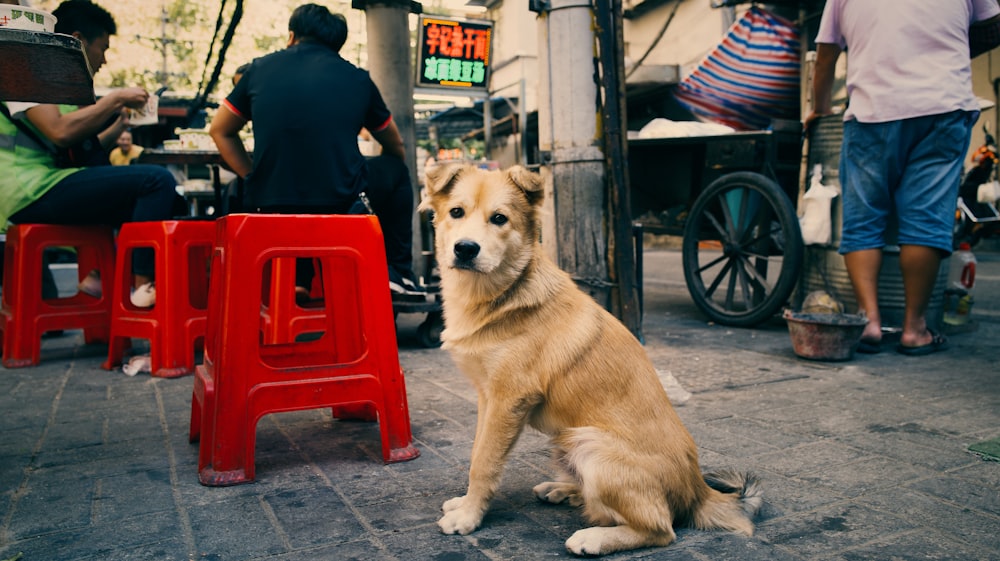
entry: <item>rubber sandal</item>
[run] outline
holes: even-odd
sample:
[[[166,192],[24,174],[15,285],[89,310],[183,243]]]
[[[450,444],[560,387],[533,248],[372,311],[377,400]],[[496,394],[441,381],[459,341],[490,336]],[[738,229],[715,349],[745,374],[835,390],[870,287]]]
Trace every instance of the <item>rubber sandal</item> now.
[[[932,337],[932,341],[927,344],[919,346],[906,346],[900,343],[896,348],[898,353],[909,356],[923,356],[946,350],[950,347],[947,339],[944,335],[937,333],[932,330],[928,330]]]
[[[873,342],[861,340],[858,345],[856,351],[860,353],[867,354],[876,354],[880,353],[882,349],[881,342]]]

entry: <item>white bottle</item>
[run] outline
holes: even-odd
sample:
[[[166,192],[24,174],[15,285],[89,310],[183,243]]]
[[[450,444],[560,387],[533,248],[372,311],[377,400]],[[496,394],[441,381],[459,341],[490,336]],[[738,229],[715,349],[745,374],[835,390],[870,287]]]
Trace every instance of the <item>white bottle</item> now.
[[[971,250],[970,244],[963,242],[951,256],[947,289],[945,291],[945,303],[944,322],[951,325],[959,325],[967,323],[974,301],[972,291],[975,284],[976,259]]]
[[[961,290],[970,295],[975,284],[976,260],[975,255],[972,253],[970,244],[966,242],[962,242],[957,250],[952,253],[949,274],[948,287],[954,289]]]

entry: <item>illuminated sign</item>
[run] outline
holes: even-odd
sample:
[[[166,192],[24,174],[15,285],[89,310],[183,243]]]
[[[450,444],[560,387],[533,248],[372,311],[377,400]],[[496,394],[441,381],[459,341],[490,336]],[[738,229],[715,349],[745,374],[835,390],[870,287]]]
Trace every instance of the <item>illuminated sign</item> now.
[[[420,19],[419,50],[416,86],[421,87],[486,91],[490,75],[491,57],[492,21],[468,20],[436,16],[422,15]]]

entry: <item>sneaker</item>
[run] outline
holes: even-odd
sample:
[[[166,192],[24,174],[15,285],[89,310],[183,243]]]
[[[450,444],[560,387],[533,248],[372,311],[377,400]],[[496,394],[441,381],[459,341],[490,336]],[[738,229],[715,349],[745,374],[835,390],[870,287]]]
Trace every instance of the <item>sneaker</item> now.
[[[154,283],[146,283],[134,289],[130,297],[130,300],[133,306],[140,308],[149,308],[155,305],[156,298],[155,287]]]
[[[423,287],[418,285],[408,276],[403,275],[393,267],[388,267],[389,277],[389,283],[390,291],[395,295],[404,295],[425,297],[427,292]]]
[[[98,271],[94,270],[89,272],[87,276],[78,284],[78,291],[95,298],[100,298],[102,294],[102,286],[100,277]]]

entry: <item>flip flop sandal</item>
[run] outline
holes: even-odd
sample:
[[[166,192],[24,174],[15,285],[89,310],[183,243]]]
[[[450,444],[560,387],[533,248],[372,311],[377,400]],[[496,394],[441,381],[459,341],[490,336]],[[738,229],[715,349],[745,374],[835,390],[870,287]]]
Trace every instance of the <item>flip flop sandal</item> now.
[[[909,356],[923,356],[946,350],[950,347],[947,338],[943,335],[932,330],[928,330],[932,337],[932,341],[927,344],[918,346],[906,346],[900,343],[896,348],[898,353]]]
[[[867,354],[877,354],[881,352],[881,342],[874,342],[861,340],[858,345],[856,351],[860,353]]]

